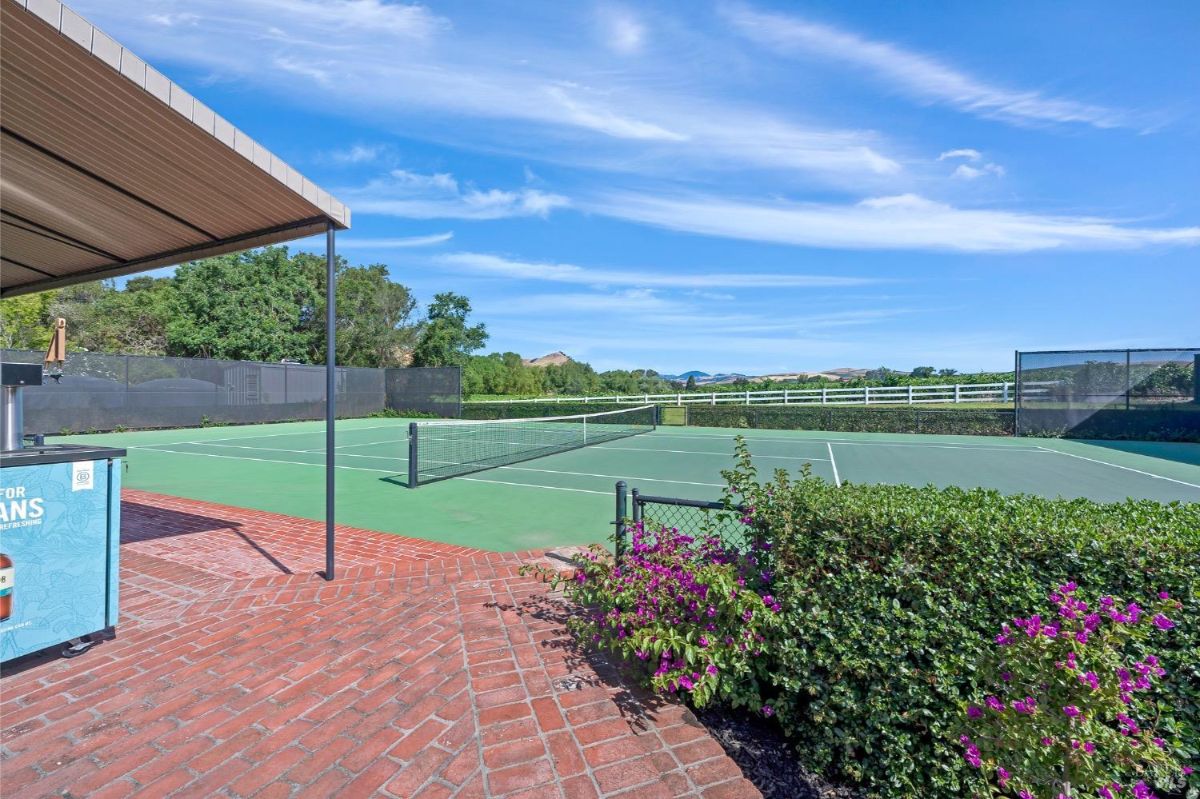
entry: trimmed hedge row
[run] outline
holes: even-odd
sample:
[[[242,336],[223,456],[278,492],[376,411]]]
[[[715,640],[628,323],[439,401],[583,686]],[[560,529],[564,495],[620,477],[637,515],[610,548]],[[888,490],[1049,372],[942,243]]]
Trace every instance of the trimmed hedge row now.
[[[693,426],[811,430],[842,432],[920,433],[1011,436],[1013,432],[1013,412],[1009,410],[981,409],[924,409],[917,407],[889,408],[854,407],[758,406],[696,406],[688,407],[688,425]]]
[[[841,407],[698,405],[686,406],[688,426],[809,430],[847,432],[936,433],[980,435],[1013,435],[1013,412],[1008,410]],[[463,404],[463,419],[497,419],[588,413],[639,406],[604,403],[554,403]]]
[[[893,407],[774,405],[710,405],[694,404],[685,406],[688,425],[740,429],[816,430],[834,432],[914,433],[1011,436],[1014,432],[1014,411],[1005,409]],[[1105,409],[1097,411],[1022,408],[1020,418],[1022,431],[1035,436],[1111,440],[1148,440],[1200,442],[1200,410]],[[547,403],[522,402],[507,404],[466,403],[463,407],[463,419],[494,419],[565,415],[638,407],[634,404],[589,403],[579,402]]]
[[[569,402],[557,403],[543,403],[464,403],[462,410],[462,418],[478,420],[540,417],[582,414],[641,407],[641,405],[602,403]]]
[[[1002,495],[995,491],[859,485],[836,487],[813,477],[758,486],[747,469],[730,472],[759,524],[775,543],[775,593],[784,607],[782,628],[771,646],[769,669],[777,696],[769,698],[807,767],[861,783],[877,797],[963,797],[979,789],[979,774],[964,764],[957,742],[964,721],[962,703],[974,699],[981,678],[975,671],[1001,622],[1044,605],[1047,586],[1073,579],[1088,591],[1113,593],[1130,601],[1144,601],[1165,590],[1184,603],[1179,626],[1155,643],[1169,674],[1165,680],[1182,724],[1176,736],[1180,758],[1195,765],[1200,749],[1200,506],[1135,501],[1113,504]]]

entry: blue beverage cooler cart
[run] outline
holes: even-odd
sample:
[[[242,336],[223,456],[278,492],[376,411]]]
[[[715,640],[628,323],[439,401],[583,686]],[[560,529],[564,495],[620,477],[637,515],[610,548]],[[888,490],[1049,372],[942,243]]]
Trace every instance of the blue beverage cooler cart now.
[[[22,389],[42,384],[42,365],[4,363],[0,365],[0,662],[57,646],[65,657],[81,654],[102,638],[114,636],[117,623],[120,485],[120,464],[125,450],[81,445],[43,445],[40,435],[28,446],[24,437]]]
[[[0,453],[0,662],[50,647],[62,646],[61,653],[69,657],[87,650],[96,641],[113,635],[117,621],[120,485],[120,464],[125,450],[64,445],[27,448]]]

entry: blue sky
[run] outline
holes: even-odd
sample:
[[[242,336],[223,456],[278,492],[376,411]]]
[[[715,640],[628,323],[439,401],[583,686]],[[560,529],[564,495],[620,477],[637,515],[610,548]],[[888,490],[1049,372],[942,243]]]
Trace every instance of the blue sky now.
[[[1200,47],[1200,4],[1192,2],[785,3],[433,2],[419,5],[373,0],[84,0],[73,7],[353,208],[355,221],[338,245],[352,262],[382,262],[424,302],[444,289],[466,293],[492,334],[489,348],[532,356],[559,349],[601,368],[765,372],[856,366],[949,366],[964,371],[1011,367],[1013,349],[1196,345],[1200,335]]]

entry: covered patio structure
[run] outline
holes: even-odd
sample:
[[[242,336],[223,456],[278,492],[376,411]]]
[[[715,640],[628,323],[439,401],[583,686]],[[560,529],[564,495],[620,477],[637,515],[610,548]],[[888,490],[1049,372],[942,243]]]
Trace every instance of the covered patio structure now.
[[[334,459],[336,406],[335,319],[335,233],[350,226],[350,211],[346,206],[71,9],[55,0],[3,0],[0,4],[0,280],[0,297],[10,297],[93,280],[116,277],[325,232],[327,268],[326,341],[326,579],[334,579]]]
[[[327,317],[326,518],[323,522],[132,490],[122,492],[121,617],[117,637],[72,660],[43,652],[5,662],[0,683],[0,767],[5,797],[326,797],[414,799],[591,799],[598,797],[753,799],[761,795],[686,707],[629,689],[610,666],[576,649],[563,624],[570,609],[518,568],[543,553],[490,553],[339,526],[339,580],[334,578],[334,238],[350,224],[349,209],[57,0],[0,0],[0,134],[0,295],[6,297],[121,275],[324,232],[327,237]],[[311,565],[324,553],[326,582],[314,578]]]

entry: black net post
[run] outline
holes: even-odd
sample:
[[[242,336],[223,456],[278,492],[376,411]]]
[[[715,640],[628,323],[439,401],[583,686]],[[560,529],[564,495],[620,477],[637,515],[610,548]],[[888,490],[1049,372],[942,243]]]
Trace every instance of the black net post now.
[[[625,481],[617,481],[616,486],[615,528],[614,545],[615,559],[618,564],[622,561],[626,547],[626,536],[627,532],[625,521],[627,517],[627,485]]]
[[[1131,396],[1133,389],[1132,363],[1131,361],[1132,353],[1127,350],[1125,354],[1125,393],[1124,391],[1125,410],[1129,412],[1131,403]]]
[[[419,478],[418,455],[418,434],[419,426],[414,422],[410,422],[409,426],[408,453],[408,487],[415,488],[418,486]]]

